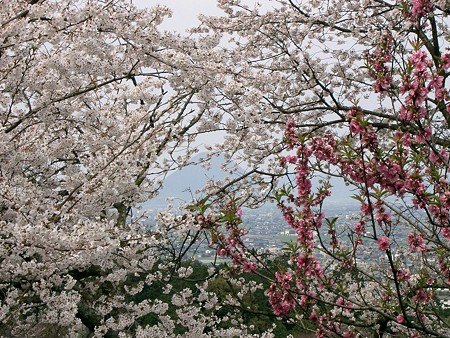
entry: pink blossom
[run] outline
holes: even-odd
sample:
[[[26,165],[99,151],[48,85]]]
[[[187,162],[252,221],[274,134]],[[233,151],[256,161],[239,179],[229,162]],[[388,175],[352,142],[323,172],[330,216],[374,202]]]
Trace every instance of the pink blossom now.
[[[440,194],[439,198],[440,204],[441,202],[441,207],[448,210],[450,209],[450,189],[449,191],[445,191],[445,192]]]
[[[369,215],[372,211],[372,206],[366,203],[361,203],[361,204],[360,208],[362,213],[365,215]]]
[[[434,216],[439,217],[440,209],[438,206],[433,204],[428,207],[428,209]]]
[[[392,34],[386,34],[381,37],[381,41],[378,47],[375,52],[368,55],[367,60],[371,66],[370,73],[371,77],[375,79],[374,89],[375,93],[382,93],[386,91],[390,86],[392,82],[392,77],[390,74],[390,70],[388,67],[387,63],[391,61],[392,57],[391,53],[392,45]]]
[[[405,147],[409,147],[413,144],[412,143],[410,135],[406,135],[406,133],[401,139],[401,141]]]
[[[269,301],[273,309],[274,314],[278,316],[283,315],[287,313],[295,307],[296,302],[292,295],[285,290],[278,288],[276,283],[272,283],[267,291],[268,297],[269,297]]]
[[[377,243],[378,241],[378,246],[380,251],[384,251],[388,249],[389,249],[390,245],[390,241],[388,237],[386,236],[381,236],[380,238],[379,236]]]
[[[351,119],[361,115],[362,113],[361,109],[362,108],[353,106],[347,113],[346,116],[347,121],[351,120]]]
[[[431,296],[429,295],[425,289],[421,288],[417,290],[415,295],[412,298],[412,300],[418,303],[423,303],[428,302],[431,300]]]
[[[413,0],[413,4],[412,8],[411,13],[414,17],[419,18],[424,16],[431,10],[432,6],[432,4],[430,0]]]
[[[438,154],[436,153],[432,150],[430,150],[430,154],[429,156],[430,162],[436,164],[440,164],[442,162]]]
[[[222,248],[218,250],[218,255],[221,257],[225,256],[227,253],[228,252],[224,249]]]
[[[365,222],[363,221],[359,221],[361,222],[356,223],[354,227],[355,232],[360,235],[361,234],[363,234],[365,230],[365,226],[364,228]]]
[[[442,66],[445,69],[443,70],[448,70],[450,67],[450,53],[445,53],[441,56]]]
[[[444,98],[444,94],[443,83],[444,77],[440,75],[434,75],[428,86],[430,89],[434,89],[435,93],[435,96],[437,100],[443,100]]]
[[[397,279],[400,281],[407,281],[409,280],[411,276],[409,272],[409,271],[404,270],[401,270],[397,271]]]
[[[427,53],[423,50],[417,50],[419,51],[414,51],[409,58],[410,63],[415,66],[416,70],[420,71],[424,71],[428,66],[430,62],[428,58]]]
[[[399,314],[396,318],[398,323],[402,324],[403,322],[404,324],[405,319],[403,314]]]
[[[344,332],[342,336],[344,337],[342,338],[353,338],[357,336],[350,330],[352,329],[348,329],[348,330]]]
[[[415,141],[420,144],[424,144],[426,141],[425,135],[421,134],[417,134],[415,138]]]
[[[244,272],[252,272],[256,271],[257,267],[255,263],[253,262],[244,262],[243,267]]]
[[[303,254],[300,254],[297,258],[297,267],[302,270],[305,274],[307,277],[314,275],[314,261],[312,257],[311,256],[307,256]]]
[[[236,213],[239,218],[242,218],[243,212],[241,207],[239,207],[236,209]]]
[[[421,105],[425,102],[427,98],[429,93],[429,89],[425,87],[419,87],[414,90],[410,90],[410,98],[413,99],[413,102],[416,107],[420,106]]]
[[[442,235],[449,240],[450,240],[450,227],[443,227],[441,231]]]
[[[400,118],[403,120],[408,121],[412,121],[413,119],[413,114],[411,108],[412,107],[408,107],[402,106],[400,108]]]
[[[275,275],[277,282],[281,284],[283,288],[289,289],[290,288],[289,283],[291,283],[293,279],[292,276],[292,274],[288,272],[284,273],[281,273],[277,271],[275,274]]]
[[[422,252],[426,250],[427,248],[426,244],[424,242],[424,235],[422,234],[409,233],[408,236],[408,244],[411,250],[414,251]]]
[[[349,128],[352,134],[356,135],[361,133],[361,127],[357,121],[356,120],[352,120],[350,123]]]
[[[288,163],[295,164],[297,161],[297,157],[292,155],[288,155],[290,156],[287,156],[284,158],[286,163]]]
[[[374,88],[375,93],[382,93],[386,91],[390,86],[392,82],[392,77],[390,76],[380,76],[376,81],[374,87]]]
[[[376,217],[377,222],[380,224],[385,224],[390,223],[391,219],[391,214],[387,212],[386,213],[382,207],[380,210],[377,210]]]
[[[449,151],[446,149],[441,149],[439,153],[443,161],[447,163],[449,160]]]
[[[286,122],[285,131],[285,133],[288,144],[290,149],[293,149],[295,143],[297,139],[296,126],[294,120],[290,119]]]
[[[430,127],[427,126],[423,128],[423,134],[425,138],[427,141],[431,141],[431,138],[433,134],[433,132],[432,132]]]
[[[298,174],[296,180],[298,193],[300,197],[306,196],[309,195],[310,192],[312,187],[312,184],[310,180],[304,177],[302,177],[299,175]]]

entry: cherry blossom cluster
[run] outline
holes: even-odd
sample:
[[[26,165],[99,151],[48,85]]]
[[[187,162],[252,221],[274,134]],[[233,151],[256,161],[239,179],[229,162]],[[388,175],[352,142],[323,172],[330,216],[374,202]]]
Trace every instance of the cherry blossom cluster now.
[[[80,330],[92,336],[149,337],[173,336],[180,330],[191,336],[252,336],[254,331],[244,324],[238,313],[227,314],[230,321],[240,323],[229,329],[222,328],[224,320],[215,315],[221,306],[206,285],[192,285],[182,290],[176,289],[174,279],[188,280],[192,271],[191,262],[186,259],[186,252],[197,245],[201,230],[195,217],[184,209],[170,209],[153,216],[142,211],[140,204],[156,196],[167,174],[190,163],[199,150],[198,135],[220,129],[220,114],[215,111],[216,103],[211,97],[214,90],[208,77],[215,78],[214,85],[222,85],[226,78],[222,63],[224,56],[219,36],[189,37],[160,29],[160,25],[172,12],[162,5],[139,10],[129,0],[108,2],[79,0],[41,1],[18,1],[1,3],[0,20],[0,267],[0,335],[12,337],[26,335],[81,337]],[[200,162],[207,163],[213,154],[209,154]],[[225,147],[226,152],[235,145],[231,141]],[[55,329],[59,334],[39,333]],[[149,290],[158,296],[145,296]],[[248,270],[255,267],[249,262]]]
[[[410,0],[408,1],[403,1],[403,16],[406,18],[412,23],[416,25],[422,25],[427,26],[424,20],[427,16],[433,9],[433,2],[429,0]]]
[[[411,75],[403,79],[403,84],[401,90],[402,95],[406,95],[405,100],[405,106],[401,107],[400,117],[407,122],[423,119],[426,117],[427,110],[425,106],[428,95],[432,87],[436,92],[436,98],[440,100],[443,98],[442,77],[437,74],[430,82],[429,86],[426,85],[428,80],[431,80],[431,76],[428,71],[428,67],[431,66],[431,62],[428,58],[426,52],[422,50],[418,50],[411,55],[409,59],[411,69],[412,67]]]

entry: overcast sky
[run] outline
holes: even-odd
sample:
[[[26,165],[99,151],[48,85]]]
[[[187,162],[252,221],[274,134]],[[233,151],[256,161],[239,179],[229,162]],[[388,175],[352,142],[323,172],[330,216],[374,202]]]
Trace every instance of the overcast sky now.
[[[216,6],[216,0],[131,0],[135,5],[142,8],[145,7],[150,7],[157,4],[164,5],[172,9],[173,13],[172,18],[165,20],[162,25],[164,29],[181,32],[183,32],[188,28],[192,27],[198,24],[197,16],[200,14],[211,15],[220,15],[224,13]],[[252,5],[257,3],[263,6],[263,8],[272,8],[273,6],[277,6],[276,1],[272,0],[242,0],[243,5],[244,4]]]
[[[185,31],[188,28],[194,26],[198,23],[197,16],[200,14],[215,15],[219,15],[223,12],[218,8],[217,8],[215,0],[133,0],[134,4],[139,7],[150,7],[157,4],[164,5],[172,9],[173,13],[172,17],[164,22],[162,26],[164,29],[173,30],[181,32]]]

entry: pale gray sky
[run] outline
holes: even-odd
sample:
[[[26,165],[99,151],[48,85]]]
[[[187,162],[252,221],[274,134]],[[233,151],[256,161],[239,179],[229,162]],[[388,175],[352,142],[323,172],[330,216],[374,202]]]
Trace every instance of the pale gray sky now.
[[[158,4],[167,6],[173,10],[173,17],[162,23],[162,28],[173,31],[183,32],[188,28],[192,27],[198,24],[197,16],[200,14],[211,15],[220,15],[224,13],[216,6],[216,0],[131,0],[135,5],[141,8],[154,6]],[[274,0],[242,0],[241,2],[250,6],[257,4],[262,5],[262,8],[270,9],[274,6],[277,7],[277,2]]]
[[[183,32],[188,28],[194,26],[198,23],[197,16],[200,14],[215,15],[219,15],[223,12],[216,6],[216,0],[133,0],[134,4],[139,7],[150,7],[157,4],[164,5],[172,9],[173,13],[173,17],[167,20],[161,25],[165,29]]]

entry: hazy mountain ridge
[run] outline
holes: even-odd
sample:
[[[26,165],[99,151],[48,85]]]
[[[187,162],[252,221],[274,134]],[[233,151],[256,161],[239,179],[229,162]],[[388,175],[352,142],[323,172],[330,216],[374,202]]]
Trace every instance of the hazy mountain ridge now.
[[[161,190],[157,196],[149,200],[142,205],[145,209],[157,206],[159,207],[167,204],[167,198],[173,198],[177,201],[184,202],[189,202],[195,198],[201,197],[195,192],[204,187],[209,180],[224,180],[231,175],[226,171],[222,170],[222,165],[226,163],[225,157],[221,155],[217,157],[212,158],[209,168],[206,168],[199,164],[187,166],[175,171],[166,177]],[[346,186],[342,180],[332,178],[331,182],[332,186],[332,195],[326,199],[325,206],[334,208],[339,207],[352,207],[358,203],[351,197],[352,193],[350,187]],[[192,162],[198,162],[205,157],[205,153],[201,153],[193,158]],[[238,172],[246,172],[241,167]],[[313,189],[318,183],[313,181]]]
[[[196,191],[204,187],[209,180],[222,180],[230,176],[229,173],[221,169],[226,162],[224,156],[220,155],[220,156],[211,158],[210,168],[206,168],[199,164],[187,166],[175,171],[166,177],[161,190],[157,196],[149,200],[143,204],[144,208],[155,206],[159,206],[167,204],[166,200],[169,198],[173,198],[180,201],[188,202],[197,197]],[[199,162],[201,158],[205,157],[205,153],[201,153],[193,158],[192,162]],[[244,172],[244,170],[240,168],[239,172]]]

